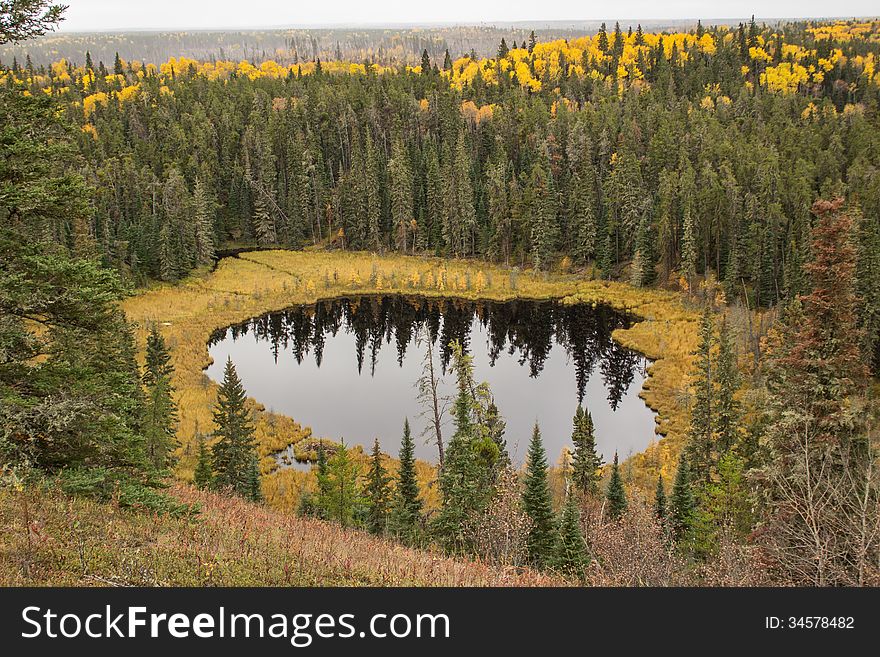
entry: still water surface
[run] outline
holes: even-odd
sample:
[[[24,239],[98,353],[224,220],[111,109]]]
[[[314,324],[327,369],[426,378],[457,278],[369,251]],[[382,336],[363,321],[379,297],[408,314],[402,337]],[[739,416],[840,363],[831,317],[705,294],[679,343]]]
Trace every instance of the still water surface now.
[[[416,437],[428,426],[415,389],[430,342],[444,395],[452,396],[455,382],[449,369],[450,341],[459,339],[473,357],[476,381],[487,381],[507,426],[505,438],[514,463],[523,463],[534,420],[538,420],[549,459],[555,461],[564,445],[570,445],[571,419],[580,400],[590,411],[595,423],[598,448],[608,461],[617,450],[622,457],[643,450],[653,438],[654,416],[638,395],[645,377],[646,359],[610,340],[613,329],[628,326],[632,319],[609,308],[544,301],[481,302],[393,295],[335,299],[266,315],[215,333],[208,348],[214,361],[206,372],[213,380],[221,381],[224,364],[231,357],[249,395],[271,410],[289,415],[321,436],[369,447],[377,436],[384,451],[397,455],[404,418],[408,417]],[[436,447],[425,438],[417,440],[416,455],[436,462]],[[445,426],[445,440],[452,434],[451,422]]]

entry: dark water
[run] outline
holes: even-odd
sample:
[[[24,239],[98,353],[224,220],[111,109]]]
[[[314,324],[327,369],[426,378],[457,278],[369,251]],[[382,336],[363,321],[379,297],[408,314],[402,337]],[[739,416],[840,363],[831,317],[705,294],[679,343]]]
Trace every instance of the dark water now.
[[[523,461],[534,422],[538,419],[550,461],[555,461],[564,445],[570,445],[571,421],[579,400],[589,409],[595,422],[598,447],[608,460],[616,450],[623,456],[643,450],[653,438],[654,416],[637,395],[644,380],[645,359],[611,340],[612,330],[630,325],[630,318],[609,308],[562,304],[552,301],[475,302],[457,299],[430,300],[419,297],[392,295],[330,300],[267,315],[215,333],[209,347],[214,361],[206,373],[219,382],[227,356],[231,356],[249,394],[272,410],[283,413],[312,428],[315,435],[367,446],[378,436],[385,451],[396,455],[405,416],[417,438],[429,423],[417,401],[416,385],[430,341],[444,394],[453,395],[454,377],[448,370],[451,341],[459,339],[474,359],[475,380],[488,382],[507,427],[505,438],[515,464]],[[419,457],[436,461],[436,447],[418,438],[416,452]],[[446,441],[452,433],[451,421],[445,428]]]

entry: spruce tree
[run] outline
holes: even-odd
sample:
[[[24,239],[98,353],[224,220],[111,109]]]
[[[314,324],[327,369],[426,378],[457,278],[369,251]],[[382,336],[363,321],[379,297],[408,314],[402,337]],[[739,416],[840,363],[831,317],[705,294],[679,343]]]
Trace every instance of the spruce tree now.
[[[388,172],[390,180],[391,204],[391,215],[394,228],[394,239],[396,248],[400,251],[406,252],[410,245],[415,246],[414,241],[410,239],[413,229],[414,216],[413,211],[413,186],[412,173],[403,141],[398,137],[394,142],[392,148],[392,158],[388,165]]]
[[[213,476],[210,451],[203,436],[199,436],[198,440],[199,450],[198,448],[197,464],[194,473],[194,483],[199,489],[204,489],[210,486]]]
[[[219,390],[217,403],[214,410],[215,436],[219,437],[212,450],[214,476],[212,486],[220,490],[229,490],[243,497],[254,500],[259,499],[253,479],[260,477],[255,465],[257,457],[256,445],[250,411],[247,407],[245,390],[230,357],[224,369],[224,378]]]
[[[670,502],[669,517],[669,527],[676,540],[680,542],[687,539],[692,530],[695,521],[696,503],[692,486],[691,471],[686,453],[682,453],[679,461]]]
[[[588,495],[597,495],[599,491],[600,469],[602,464],[601,459],[596,450],[593,421],[589,411],[579,404],[573,419],[572,443],[574,448],[572,462],[572,483],[581,494]]]
[[[740,377],[738,368],[736,347],[726,317],[722,319],[718,340],[719,346],[716,371],[718,384],[716,410],[717,426],[717,447],[719,458],[737,445],[739,440],[740,407],[735,395],[739,387]]]
[[[617,453],[615,452],[610,478],[606,493],[607,507],[607,514],[610,519],[615,520],[621,518],[626,511],[628,506],[627,498],[622,478],[620,474]]]
[[[544,568],[551,565],[555,549],[556,525],[552,507],[547,471],[547,463],[545,450],[542,441],[539,426],[535,423],[527,457],[525,484],[523,495],[523,509],[531,520],[527,541],[527,546],[530,562],[539,568]]]
[[[482,512],[489,493],[489,473],[481,462],[475,449],[481,436],[481,428],[473,419],[475,403],[473,393],[474,387],[472,358],[464,352],[460,343],[454,341],[451,346],[458,391],[453,408],[455,431],[446,448],[444,465],[439,478],[442,501],[440,510],[434,522],[435,533],[444,545],[453,552],[460,552],[468,548],[468,540],[464,532],[464,525],[467,520]]]
[[[419,491],[415,468],[414,443],[411,433],[408,419],[405,418],[403,436],[399,452],[399,467],[393,500],[392,521],[392,527],[397,536],[409,543],[413,543],[417,536],[420,521],[422,504],[419,498]]]
[[[154,323],[147,338],[146,349],[146,366],[143,376],[143,381],[146,388],[146,404],[143,428],[147,455],[153,467],[159,470],[164,470],[173,464],[172,452],[177,446],[176,436],[177,422],[177,407],[173,397],[174,389],[171,383],[173,368],[170,362],[170,356],[163,337]]]
[[[364,494],[367,502],[367,529],[372,533],[378,535],[385,533],[387,524],[390,499],[390,479],[382,462],[382,455],[378,438],[374,442],[370,458]]]
[[[195,230],[196,260],[198,265],[206,265],[211,263],[215,256],[213,216],[213,204],[208,195],[207,189],[201,179],[196,179],[193,196],[193,203]]]
[[[706,484],[710,481],[713,469],[715,432],[715,387],[716,367],[714,347],[715,339],[711,305],[707,302],[704,307],[700,322],[699,330],[700,340],[696,354],[696,367],[694,373],[694,402],[686,450],[690,471],[695,480]]]
[[[314,470],[318,489],[315,501],[314,510],[318,517],[324,519],[328,519],[328,512],[324,505],[330,493],[329,485],[328,464],[325,448],[323,444],[323,440],[319,440],[316,462]]]
[[[667,501],[664,482],[661,473],[658,478],[655,494],[654,509],[655,515],[661,523],[665,523],[667,515]]]
[[[580,524],[580,512],[575,502],[574,496],[568,494],[561,519],[559,535],[556,548],[555,565],[556,569],[567,576],[583,581],[586,576],[586,572],[590,559],[585,540]]]

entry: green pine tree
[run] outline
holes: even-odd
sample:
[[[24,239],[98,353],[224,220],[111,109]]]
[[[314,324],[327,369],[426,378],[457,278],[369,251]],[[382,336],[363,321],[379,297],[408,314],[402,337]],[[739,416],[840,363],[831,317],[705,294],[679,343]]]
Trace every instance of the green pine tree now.
[[[691,472],[687,456],[683,453],[680,458],[671,496],[669,515],[670,530],[677,541],[681,542],[687,540],[690,535],[695,522],[696,504],[694,493],[692,487]]]
[[[211,454],[204,437],[200,435],[198,441],[199,447],[196,467],[194,473],[194,483],[199,489],[204,489],[210,486],[213,476],[211,460]]]
[[[599,491],[600,471],[602,461],[596,449],[594,426],[590,412],[579,404],[573,420],[573,426],[572,441],[574,448],[572,460],[572,483],[581,494],[588,495],[598,495]]]
[[[655,494],[654,511],[657,518],[661,523],[665,523],[667,515],[667,500],[663,478],[661,473],[658,478]]]
[[[146,388],[146,406],[144,416],[143,431],[147,455],[153,467],[159,470],[164,470],[173,465],[173,452],[177,445],[176,434],[178,417],[176,404],[173,398],[174,389],[171,383],[173,368],[164,339],[154,323],[147,338],[146,349],[146,366],[143,376],[143,381]]]
[[[383,464],[379,441],[377,437],[374,442],[370,458],[364,494],[367,504],[367,528],[372,534],[380,535],[384,533],[387,525],[390,500],[390,479]]]
[[[716,366],[714,347],[716,340],[714,332],[712,310],[710,304],[706,303],[701,317],[699,330],[700,340],[696,354],[696,366],[694,374],[694,404],[692,410],[690,429],[686,449],[690,471],[695,480],[706,484],[710,481],[713,469],[715,449],[715,406],[716,394],[715,390]]]
[[[260,475],[255,466],[257,456],[256,445],[250,411],[247,407],[245,390],[230,357],[225,367],[223,380],[218,393],[218,400],[214,410],[215,436],[219,437],[212,450],[214,476],[212,484],[216,489],[227,490],[246,498],[254,500],[259,499],[254,481]]]
[[[621,518],[628,508],[628,502],[622,478],[619,469],[618,456],[615,451],[611,474],[606,493],[608,517],[614,520]]]
[[[482,429],[473,419],[475,404],[472,358],[464,352],[460,343],[454,341],[450,346],[452,350],[453,368],[456,374],[458,391],[453,408],[455,431],[447,446],[444,457],[444,466],[440,473],[439,481],[442,498],[441,507],[434,522],[434,531],[441,542],[452,552],[463,552],[469,548],[468,538],[465,534],[465,522],[483,511],[490,492],[489,482],[491,472],[480,459],[477,448],[482,442]]]
[[[716,370],[718,384],[716,410],[717,426],[717,448],[720,458],[739,443],[740,411],[739,403],[735,396],[739,387],[740,377],[737,362],[736,346],[725,316],[722,320],[718,340],[719,347]]]
[[[556,535],[556,524],[553,512],[548,480],[546,455],[537,422],[534,427],[527,457],[525,484],[523,495],[523,509],[531,520],[527,541],[529,559],[537,568],[544,568],[551,565],[555,549]]]
[[[557,570],[566,575],[582,581],[586,579],[586,570],[590,562],[590,558],[583,533],[580,524],[580,512],[576,504],[574,495],[568,494],[561,520],[558,540],[556,545],[555,566]]]
[[[420,524],[422,503],[419,497],[419,491],[415,468],[414,443],[411,433],[408,419],[405,419],[403,437],[399,453],[399,468],[394,492],[392,516],[392,527],[395,534],[405,542],[412,543],[416,541]]]

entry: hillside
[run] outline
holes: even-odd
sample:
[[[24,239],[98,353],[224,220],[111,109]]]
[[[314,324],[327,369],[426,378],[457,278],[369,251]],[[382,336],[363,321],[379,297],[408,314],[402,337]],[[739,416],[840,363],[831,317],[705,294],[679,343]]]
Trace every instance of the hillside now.
[[[363,532],[343,529],[334,524],[305,519],[226,496],[203,492],[186,485],[176,485],[170,491],[176,498],[200,505],[201,511],[193,520],[158,517],[87,500],[70,498],[50,489],[19,492],[0,489],[0,586],[476,586],[526,586],[559,584],[558,580],[530,571],[516,571],[448,558],[438,554],[405,548],[394,542],[374,538]]]

